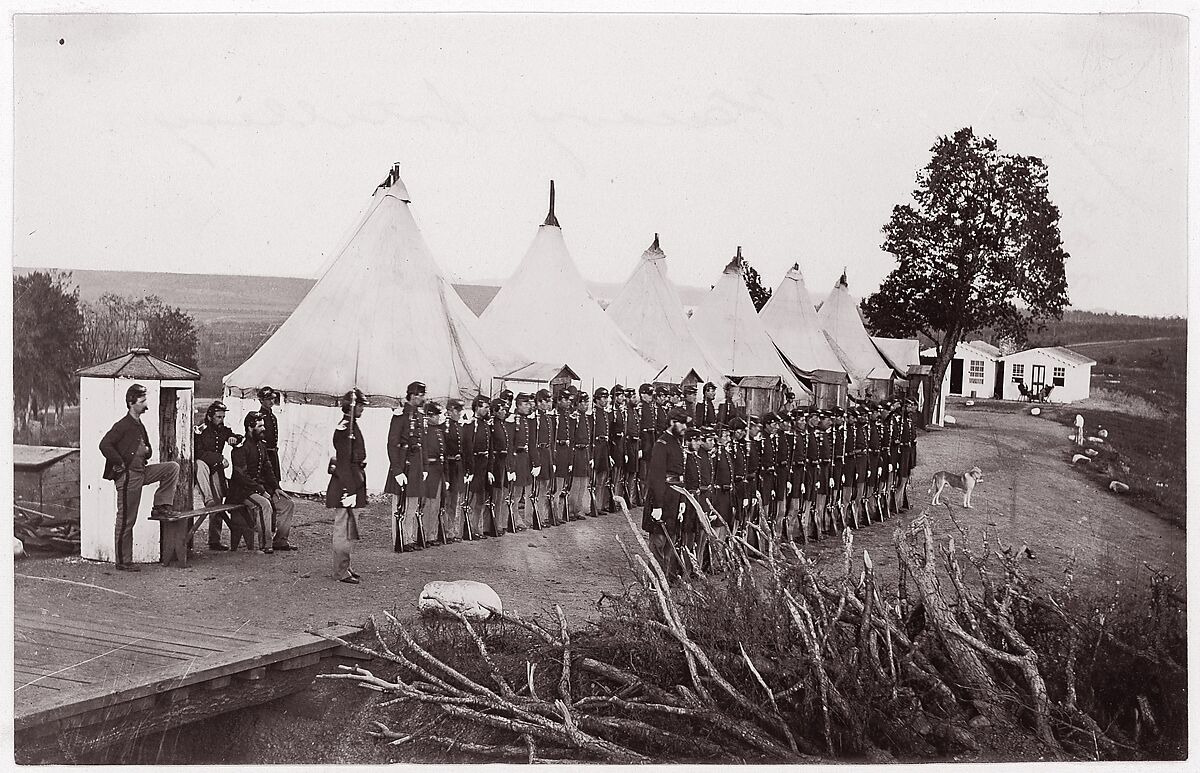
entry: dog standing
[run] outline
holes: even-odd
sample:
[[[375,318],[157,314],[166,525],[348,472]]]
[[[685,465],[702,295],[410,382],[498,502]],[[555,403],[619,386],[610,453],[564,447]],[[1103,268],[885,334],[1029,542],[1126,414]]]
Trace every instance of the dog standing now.
[[[940,504],[940,495],[947,486],[964,492],[963,506],[968,509],[972,509],[971,500],[974,488],[983,478],[980,468],[974,467],[961,475],[944,471],[940,471],[934,474],[929,492],[933,492],[932,505]]]

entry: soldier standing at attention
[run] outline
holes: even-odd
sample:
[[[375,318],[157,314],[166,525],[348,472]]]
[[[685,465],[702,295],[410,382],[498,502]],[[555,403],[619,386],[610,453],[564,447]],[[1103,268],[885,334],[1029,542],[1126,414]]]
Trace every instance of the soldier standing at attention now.
[[[714,507],[721,520],[720,528],[732,530],[733,523],[734,469],[732,437],[729,428],[718,425],[709,425],[717,434],[717,443],[713,453],[714,474],[712,497]],[[727,536],[728,532],[721,535]]]
[[[637,468],[636,478],[643,500],[646,492],[649,459],[658,435],[656,431],[657,421],[657,407],[654,401],[653,388],[649,383],[644,383],[639,386],[638,393],[638,403],[635,407],[636,416]]]
[[[809,414],[810,445],[809,446],[811,479],[814,505],[813,516],[814,531],[817,539],[833,533],[832,524],[828,518],[827,507],[827,499],[830,493],[830,486],[832,455],[832,442],[829,430],[830,425],[825,411],[814,411]]]
[[[572,447],[575,434],[575,423],[573,406],[575,390],[571,385],[558,392],[555,411],[553,461],[555,502],[561,522],[566,523],[572,519],[570,498],[571,481],[573,469],[574,451]]]
[[[613,414],[609,406],[609,391],[604,387],[598,387],[593,393],[593,409],[591,423],[591,447],[592,483],[598,513],[609,511],[612,505],[609,485],[613,463],[612,454]]]
[[[717,408],[715,404],[716,387],[715,383],[709,382],[704,385],[703,394],[703,401],[696,406],[695,420],[698,427],[705,427],[714,425],[718,423]]]
[[[610,471],[610,505],[609,512],[618,512],[615,496],[621,496],[628,506],[632,506],[632,499],[626,483],[627,446],[625,437],[626,401],[624,388],[618,383],[610,390],[611,404],[611,433],[610,440],[612,465]]]
[[[907,492],[907,484],[912,471],[916,464],[916,425],[913,411],[916,407],[916,403],[911,399],[904,399],[901,417],[900,436],[899,440],[900,446],[899,468],[897,483],[897,494],[900,512],[907,511],[909,507]]]
[[[668,429],[657,438],[651,450],[648,468],[646,502],[643,508],[642,528],[647,532],[654,558],[670,580],[679,574],[679,557],[671,545],[678,544],[682,511],[682,497],[673,487],[682,486],[684,470],[683,440],[687,425],[687,414],[682,411],[672,411],[669,415]]]
[[[787,506],[792,490],[792,460],[795,443],[795,436],[791,429],[791,419],[787,412],[782,411],[776,414],[778,430],[774,433],[775,441],[775,455],[776,477],[775,487],[776,507],[773,526],[777,537],[781,539],[786,535],[790,538],[795,536],[794,532],[788,530],[787,517]]]
[[[535,395],[536,411],[533,415],[531,433],[531,456],[533,488],[532,496],[539,497],[551,493],[554,479],[553,464],[555,429],[551,393],[545,389],[540,389]],[[542,526],[557,526],[556,521],[552,521],[546,507],[540,510]]]
[[[700,406],[698,403],[698,387],[694,384],[688,384],[682,387],[682,394],[684,402],[682,406],[687,412],[689,416],[693,418],[694,426],[699,427],[699,418]]]
[[[507,418],[509,403],[502,398],[497,397],[490,402],[491,424],[489,479],[490,490],[489,499],[491,506],[491,531],[489,536],[498,537],[505,535],[507,515],[505,506],[510,482],[507,459],[509,452],[509,425]]]
[[[532,395],[522,392],[515,395],[515,411],[509,424],[511,432],[507,467],[511,483],[507,498],[512,502],[516,532],[524,531],[531,523],[533,488],[531,447],[535,444],[532,432],[534,425],[530,415],[533,407]]]
[[[685,431],[683,486],[699,504],[701,481],[700,461],[701,453],[701,433],[698,428],[689,426]],[[691,501],[684,498],[684,514],[677,546],[680,550],[686,550],[696,556],[699,546],[699,518],[708,516],[695,508]],[[690,420],[693,414],[683,407],[684,412]]]
[[[463,422],[462,411],[464,404],[459,398],[451,398],[446,402],[447,416],[445,428],[445,472],[447,483],[445,498],[446,517],[445,522],[447,542],[459,542],[464,529],[464,517],[462,513],[462,501],[464,494],[464,482],[465,470],[463,452]]]
[[[335,579],[346,584],[360,584],[361,578],[351,567],[351,544],[359,538],[354,508],[367,506],[365,442],[357,423],[366,404],[363,394],[356,388],[345,394],[341,401],[343,416],[333,435],[335,456],[331,478],[326,494],[325,508],[339,510],[334,517],[332,533],[332,545]]]
[[[263,417],[264,429],[263,441],[266,445],[267,454],[274,471],[276,480],[283,481],[278,449],[279,441],[279,432],[277,416],[273,412],[273,407],[278,404],[281,394],[269,386],[264,386],[258,390],[257,395],[260,402],[260,408],[258,412]]]
[[[132,562],[133,529],[136,522],[142,489],[145,484],[158,482],[151,515],[172,513],[180,467],[175,460],[151,465],[147,463],[153,453],[149,438],[140,416],[148,409],[146,387],[135,383],[128,388],[126,394],[127,414],[115,423],[100,441],[99,448],[105,459],[104,479],[114,481],[117,493],[117,517],[115,523],[114,562],[117,570],[137,572],[141,569]]]
[[[383,492],[391,497],[392,506],[391,533],[393,550],[397,552],[423,549],[423,540],[418,539],[420,499],[424,482],[423,467],[425,454],[421,446],[425,428],[424,414],[420,409],[424,402],[426,388],[424,382],[414,381],[408,385],[404,404],[393,411],[389,428],[388,441],[389,469]],[[429,535],[423,533],[419,535],[429,539]]]
[[[573,423],[572,438],[572,481],[569,502],[572,516],[580,520],[590,511],[589,490],[592,464],[591,447],[592,432],[591,428],[592,416],[589,412],[590,399],[586,391],[576,391],[573,396],[572,405],[572,419]]]
[[[425,455],[423,467],[424,480],[421,486],[423,531],[429,538],[428,546],[436,546],[438,537],[445,539],[448,534],[447,523],[447,500],[445,495],[448,484],[446,476],[446,433],[445,416],[441,407],[436,401],[426,401],[422,407],[425,415],[424,430],[421,446]]]
[[[470,536],[474,539],[486,539],[490,530],[485,510],[491,496],[492,483],[488,480],[490,475],[494,480],[494,474],[491,470],[492,455],[491,451],[492,431],[490,412],[490,400],[479,394],[472,400],[473,421],[464,426],[463,441],[463,450],[467,470],[465,482],[470,505]]]

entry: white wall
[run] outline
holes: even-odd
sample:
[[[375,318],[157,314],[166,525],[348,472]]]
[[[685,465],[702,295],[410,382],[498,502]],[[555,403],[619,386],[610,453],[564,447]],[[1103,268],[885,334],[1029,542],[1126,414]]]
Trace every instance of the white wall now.
[[[1023,382],[1032,389],[1033,364],[1044,365],[1046,370],[1045,383],[1053,384],[1054,368],[1064,368],[1064,384],[1053,388],[1048,399],[1053,403],[1067,403],[1087,399],[1090,395],[1091,365],[1069,365],[1058,359],[1036,352],[1021,353],[1006,356],[1004,391],[1004,400],[1021,400],[1019,388],[1013,377],[1013,365],[1023,365]]]
[[[957,348],[953,359],[959,359],[963,361],[963,380],[961,392],[950,392],[950,381],[952,362],[947,365],[942,384],[942,393],[981,398],[993,398],[995,390],[995,375],[997,365],[996,361],[960,347]],[[982,361],[984,366],[983,384],[970,383],[970,363],[973,359]]]

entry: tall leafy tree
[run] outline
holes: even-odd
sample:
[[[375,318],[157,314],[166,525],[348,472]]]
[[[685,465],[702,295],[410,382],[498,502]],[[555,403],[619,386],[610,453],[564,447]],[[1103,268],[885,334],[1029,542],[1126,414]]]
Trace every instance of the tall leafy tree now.
[[[78,399],[78,379],[75,372],[81,365],[80,339],[83,322],[79,304],[78,288],[73,286],[70,273],[37,271],[13,278],[14,302],[14,407],[16,415],[23,427],[49,405],[58,406],[60,416],[62,406]]]
[[[198,335],[196,322],[190,314],[166,304],[156,295],[135,299],[107,292],[97,302],[84,304],[84,324],[82,343],[85,359],[90,362],[99,362],[118,355],[135,347],[146,347],[155,355],[187,367],[195,368],[197,363]]]
[[[882,248],[896,257],[898,265],[862,306],[867,322],[880,335],[911,337],[920,332],[937,343],[937,356],[932,375],[934,388],[940,392],[943,376],[959,341],[966,332],[986,326],[1021,343],[1030,327],[1049,319],[1060,319],[1068,300],[1064,261],[1069,257],[1062,244],[1059,228],[1060,212],[1049,198],[1047,166],[1038,157],[1001,154],[993,137],[977,136],[969,126],[935,142],[929,164],[918,172],[912,203],[897,205],[883,231],[885,238]]]

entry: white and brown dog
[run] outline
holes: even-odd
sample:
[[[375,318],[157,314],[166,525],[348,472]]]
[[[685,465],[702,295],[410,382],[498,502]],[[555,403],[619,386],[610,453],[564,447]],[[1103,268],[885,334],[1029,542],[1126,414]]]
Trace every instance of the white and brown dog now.
[[[972,508],[971,501],[974,488],[983,478],[980,468],[974,467],[960,475],[944,471],[940,471],[934,474],[929,492],[933,492],[932,505],[940,504],[940,497],[943,491],[947,486],[964,492],[963,506],[968,509]]]

